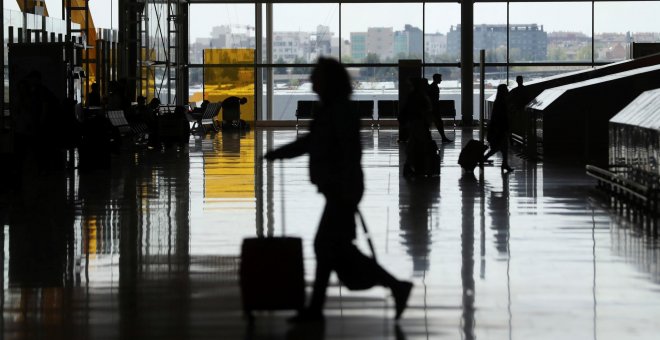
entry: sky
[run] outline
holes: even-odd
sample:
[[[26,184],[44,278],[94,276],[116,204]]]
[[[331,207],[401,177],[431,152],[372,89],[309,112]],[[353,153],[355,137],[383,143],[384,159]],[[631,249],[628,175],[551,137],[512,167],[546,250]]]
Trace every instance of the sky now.
[[[591,35],[591,2],[556,2],[554,3],[511,3],[509,9],[510,23],[515,24],[535,24],[543,25],[546,32],[561,31],[579,31]],[[660,21],[657,16],[660,11],[660,1],[611,2],[609,1],[595,4],[595,32],[660,32]],[[421,28],[423,13],[422,4],[342,4],[342,33],[350,32],[365,31],[367,27],[392,27],[396,30],[402,30],[406,23],[410,23]],[[339,6],[335,4],[311,4],[274,4],[274,30],[279,31],[314,31],[319,24],[330,26],[336,37],[339,31]],[[190,25],[191,41],[200,37],[208,37],[212,26],[231,25],[239,32],[249,26],[254,27],[254,4],[197,4],[190,7]],[[456,3],[430,3],[425,6],[426,24],[426,33],[446,33],[452,25],[460,24],[460,5]],[[117,28],[117,0],[89,0],[90,8],[97,27],[110,28]],[[506,3],[476,3],[474,24],[506,24]],[[61,17],[61,0],[45,0],[52,17]],[[15,0],[4,0],[4,8],[18,9]]]

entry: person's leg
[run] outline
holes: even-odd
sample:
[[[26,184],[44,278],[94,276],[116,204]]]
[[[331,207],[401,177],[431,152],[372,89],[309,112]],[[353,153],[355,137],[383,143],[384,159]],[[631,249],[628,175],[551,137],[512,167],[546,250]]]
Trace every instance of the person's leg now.
[[[331,271],[331,267],[329,263],[317,255],[317,260],[313,290],[308,310],[309,313],[322,315],[324,305],[326,298],[326,293]]]
[[[453,141],[447,137],[445,133],[444,127],[444,123],[441,116],[440,112],[434,110],[433,114],[433,118],[434,124],[436,127],[442,138],[442,142],[445,143],[449,143]]]
[[[373,268],[364,268],[365,272],[372,272],[376,277],[376,281],[381,285],[390,289],[392,293],[395,303],[395,319],[399,319],[406,308],[409,296],[413,286],[411,282],[398,280],[375,261],[374,261],[369,265]]]
[[[317,232],[314,243],[314,247],[316,258],[316,268],[312,294],[309,304],[305,311],[291,321],[298,322],[317,321],[323,319],[323,309],[326,298],[326,294],[333,263],[336,233],[341,230],[342,216],[338,203],[333,199],[326,198],[326,203]]]

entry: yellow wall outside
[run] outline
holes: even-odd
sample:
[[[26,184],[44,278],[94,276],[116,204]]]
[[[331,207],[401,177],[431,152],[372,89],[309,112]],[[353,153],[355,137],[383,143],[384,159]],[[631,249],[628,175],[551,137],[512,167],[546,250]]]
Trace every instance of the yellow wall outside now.
[[[241,119],[251,123],[254,122],[255,103],[254,102],[254,91],[255,73],[253,67],[204,67],[204,74],[203,98],[212,102],[221,102],[230,96],[243,97],[247,98],[247,103],[241,106]],[[255,53],[254,49],[204,49],[204,64],[253,64],[255,59]],[[190,96],[190,101],[199,101],[201,94],[195,93]]]

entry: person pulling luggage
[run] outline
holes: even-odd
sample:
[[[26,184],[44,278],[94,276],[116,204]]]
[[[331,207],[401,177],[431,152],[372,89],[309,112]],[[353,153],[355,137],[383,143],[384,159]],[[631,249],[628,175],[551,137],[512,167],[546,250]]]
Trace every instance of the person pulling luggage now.
[[[311,75],[313,90],[318,94],[320,101],[320,108],[310,124],[310,133],[289,144],[268,152],[264,157],[269,161],[295,157],[309,153],[310,180],[326,198],[326,205],[317,232],[314,243],[317,263],[312,295],[310,305],[289,321],[296,323],[307,322],[322,322],[324,318],[323,311],[331,271],[336,271],[341,281],[349,287],[358,287],[362,289],[377,285],[381,285],[391,289],[395,303],[395,318],[399,319],[404,311],[412,288],[412,282],[398,280],[384,269],[374,260],[361,253],[353,242],[356,237],[356,229],[355,216],[364,190],[363,175],[361,165],[360,116],[351,113],[349,101],[352,90],[350,78],[344,66],[336,60],[321,57]]]
[[[490,150],[483,156],[483,162],[488,162],[490,157],[499,151],[502,155],[501,173],[509,173],[513,171],[508,162],[508,147],[510,132],[508,117],[508,87],[504,84],[500,84],[497,89],[495,102],[494,102],[490,121],[488,125],[487,140],[488,141]]]

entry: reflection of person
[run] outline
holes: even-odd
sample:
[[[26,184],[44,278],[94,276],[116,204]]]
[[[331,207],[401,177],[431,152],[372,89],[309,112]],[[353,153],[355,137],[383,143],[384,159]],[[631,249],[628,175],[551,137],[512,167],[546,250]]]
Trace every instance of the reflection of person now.
[[[390,288],[395,299],[397,319],[404,311],[412,287],[412,283],[397,280],[374,261],[362,254],[353,243],[356,236],[355,215],[364,190],[363,175],[361,164],[360,120],[358,115],[350,113],[349,98],[352,92],[349,75],[343,66],[334,59],[320,58],[311,76],[313,88],[320,98],[320,107],[310,125],[310,133],[285,146],[267,153],[264,157],[269,160],[294,157],[309,153],[310,180],[326,198],[326,205],[317,232],[314,244],[317,262],[316,273],[310,306],[290,321],[298,322],[322,321],[326,292],[331,271],[336,271],[341,281],[350,288],[352,286],[365,288],[375,285],[382,285]]]
[[[502,172],[510,172],[514,170],[508,165],[508,141],[509,137],[508,106],[508,87],[504,84],[500,84],[497,89],[496,98],[492,109],[490,121],[488,125],[487,140],[488,140],[490,149],[484,157],[484,161],[487,161],[490,156],[494,155],[498,151],[502,153],[502,157],[503,159],[501,169]]]
[[[442,119],[440,109],[439,94],[439,86],[442,80],[442,75],[435,73],[437,74],[433,74],[433,79],[432,83],[428,85],[427,89],[429,98],[431,102],[432,113],[432,117],[435,125],[442,138],[442,143],[451,143],[452,141],[446,135],[444,129],[444,124]]]
[[[407,253],[411,256],[413,263],[413,271],[414,275],[419,276],[429,269],[430,265],[429,256],[432,244],[430,228],[434,218],[431,212],[436,209],[440,196],[440,177],[434,177],[423,181],[399,181],[399,217],[401,243],[405,248]]]

